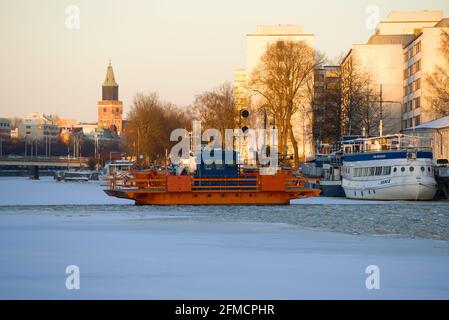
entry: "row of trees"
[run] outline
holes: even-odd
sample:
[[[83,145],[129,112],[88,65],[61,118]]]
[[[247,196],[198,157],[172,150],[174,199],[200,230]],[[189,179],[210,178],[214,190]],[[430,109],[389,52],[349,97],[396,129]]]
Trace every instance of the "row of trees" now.
[[[183,128],[187,130],[191,130],[192,119],[201,121],[203,129],[214,128],[219,129],[224,136],[225,129],[231,128],[235,128],[237,111],[235,107],[233,89],[229,82],[222,85],[209,91],[206,91],[196,96],[193,106],[183,107],[178,107],[171,103],[161,101],[156,93],[144,94],[140,93],[135,96],[131,110],[128,115],[125,137],[125,148],[128,153],[138,156],[143,156],[144,160],[151,163],[157,162],[164,163],[171,148],[176,142],[170,141],[170,135],[173,130],[179,128]]]

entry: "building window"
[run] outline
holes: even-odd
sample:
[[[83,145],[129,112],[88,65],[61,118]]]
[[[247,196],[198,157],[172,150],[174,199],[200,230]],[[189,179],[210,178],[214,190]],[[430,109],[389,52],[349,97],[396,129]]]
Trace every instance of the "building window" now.
[[[105,108],[103,108],[103,112],[106,113],[107,111],[107,109]]]
[[[120,109],[118,108],[116,108],[116,113],[120,113]]]
[[[421,69],[421,60],[419,60],[413,65],[415,66],[415,70],[414,73],[419,72]]]
[[[407,110],[410,111],[413,109],[412,102],[412,100],[411,100],[407,102]]]
[[[419,42],[414,46],[415,52],[415,54],[418,54],[421,50],[421,41]]]
[[[415,126],[417,126],[421,124],[420,115],[419,115],[415,117]]]
[[[416,98],[413,100],[414,108],[414,109],[419,108],[420,108],[420,97]]]
[[[420,79],[416,79],[418,80],[414,81],[414,91],[416,91],[420,89]]]

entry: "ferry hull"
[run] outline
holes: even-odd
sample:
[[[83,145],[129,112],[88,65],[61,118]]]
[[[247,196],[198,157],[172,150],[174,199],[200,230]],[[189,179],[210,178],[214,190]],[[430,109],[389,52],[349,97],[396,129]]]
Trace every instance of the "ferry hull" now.
[[[166,193],[144,192],[141,190],[132,191],[118,190],[105,190],[106,194],[116,197],[134,200],[136,205],[289,205],[291,199],[295,199],[319,195],[319,190],[310,189],[299,192],[239,192],[228,192],[224,193],[218,192],[174,192]]]

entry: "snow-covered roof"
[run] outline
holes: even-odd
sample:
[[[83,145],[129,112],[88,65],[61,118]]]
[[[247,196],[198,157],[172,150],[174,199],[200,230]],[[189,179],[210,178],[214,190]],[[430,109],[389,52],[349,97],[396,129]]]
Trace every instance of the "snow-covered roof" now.
[[[415,130],[424,129],[438,129],[449,128],[449,116],[446,116],[435,120],[424,123],[415,127]]]

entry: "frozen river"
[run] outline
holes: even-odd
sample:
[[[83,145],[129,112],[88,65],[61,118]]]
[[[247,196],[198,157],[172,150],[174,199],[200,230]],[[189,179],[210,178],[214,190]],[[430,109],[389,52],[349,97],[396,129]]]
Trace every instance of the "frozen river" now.
[[[360,202],[341,199],[307,199],[288,206],[254,207],[199,207],[185,206],[173,207],[133,206],[126,201],[105,196],[98,184],[57,183],[48,179],[29,181],[23,178],[0,178],[0,298],[121,298],[188,299],[240,298],[247,299],[348,298],[364,299],[419,298],[449,299],[449,204],[445,202]],[[67,290],[65,269],[70,264],[80,268],[80,290]],[[370,265],[377,265],[380,271],[380,290],[367,290],[365,268]]]

